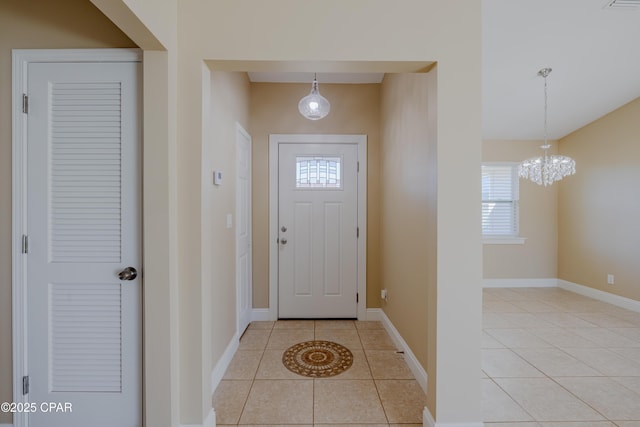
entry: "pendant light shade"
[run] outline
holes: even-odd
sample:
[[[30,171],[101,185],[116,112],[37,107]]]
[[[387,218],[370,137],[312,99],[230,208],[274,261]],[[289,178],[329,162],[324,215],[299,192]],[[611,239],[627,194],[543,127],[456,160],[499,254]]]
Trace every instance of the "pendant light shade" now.
[[[300,113],[306,118],[310,120],[320,120],[329,114],[330,110],[330,102],[319,93],[318,84],[315,75],[310,93],[299,101],[298,108]]]
[[[576,168],[575,162],[572,158],[565,156],[548,154],[548,150],[552,146],[548,143],[547,136],[547,103],[548,99],[547,90],[547,78],[552,70],[550,67],[539,70],[538,75],[544,78],[544,143],[541,147],[543,150],[543,156],[536,157],[525,160],[519,164],[518,171],[520,178],[528,179],[540,185],[548,186],[563,179],[564,177],[575,174]]]

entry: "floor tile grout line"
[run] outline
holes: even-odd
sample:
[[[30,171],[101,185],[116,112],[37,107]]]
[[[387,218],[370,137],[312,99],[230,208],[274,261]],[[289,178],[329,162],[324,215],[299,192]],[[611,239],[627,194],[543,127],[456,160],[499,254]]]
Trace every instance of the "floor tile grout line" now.
[[[379,402],[386,420],[387,425],[391,424],[390,423],[389,417],[386,410],[381,397],[379,389],[374,377],[370,362],[369,363],[369,358],[364,348],[364,344],[362,341],[362,337],[359,330],[357,332],[360,342],[361,347],[363,348],[363,352],[367,366],[373,382]]]
[[[534,366],[538,371],[542,373],[544,377],[550,380],[557,385],[581,402],[593,410],[601,416],[606,420],[610,421],[607,417],[591,405],[569,390],[550,376],[538,369]],[[538,379],[542,377],[488,377],[499,387],[517,404],[538,423],[543,422],[543,421],[538,420],[531,414],[506,390],[500,386],[494,378],[522,379]],[[509,348],[512,352],[517,354],[518,356],[522,358],[518,353],[513,350],[514,349]],[[562,377],[565,378],[582,378],[580,377]],[[532,364],[523,358],[527,363]],[[552,422],[547,420],[546,422]],[[602,377],[596,377],[599,378],[604,378]]]
[[[549,377],[549,379],[573,396],[580,401],[600,415],[604,418],[604,420],[610,421],[609,418],[595,408],[587,402],[575,394],[558,382],[553,378]],[[564,377],[567,378],[576,378],[574,377]]]
[[[530,416],[533,421],[537,423],[539,423],[535,416],[528,411],[510,394],[492,377],[488,378],[501,390],[521,409],[529,416]]]
[[[595,408],[558,382],[555,377],[552,377],[536,367],[532,362],[530,362],[516,351],[516,349],[506,345],[497,338],[486,331],[485,329],[492,329],[483,327],[482,330],[503,345],[508,349],[515,353],[525,361],[533,366],[544,375],[544,377],[549,379],[579,401],[584,403],[588,407],[601,416],[605,420],[618,426],[618,424],[603,414]],[[566,351],[566,349],[549,343],[555,348],[561,351],[573,359],[582,363],[592,369],[596,372],[601,373],[601,376],[595,376],[563,377],[561,378],[606,378],[611,380],[612,376],[606,375],[599,370],[584,361],[581,360]],[[488,375],[486,376],[499,386],[514,402],[520,406],[518,402],[498,384],[493,377]],[[602,348],[610,351],[615,354],[628,360],[625,356],[614,351],[609,350],[609,348],[594,343],[595,347],[593,348]],[[567,329],[581,329],[579,328],[566,328],[558,325],[554,325],[554,328],[566,330]],[[623,383],[618,383],[624,388],[633,393],[635,393],[635,391],[627,387]],[[607,330],[609,329],[595,324],[594,327]],[[576,334],[579,337],[588,341],[592,342],[592,341],[580,335]],[[534,335],[546,342],[543,338],[537,335],[532,331]],[[610,331],[615,335],[625,337],[614,332],[616,331]],[[574,316],[587,322],[588,321],[578,316]],[[570,315],[573,313],[565,312],[561,313]],[[610,316],[610,313],[603,313]],[[542,421],[534,420],[538,423]],[[617,316],[613,315],[611,316],[615,318]],[[570,333],[573,331],[566,331]]]
[[[275,326],[275,322],[269,330],[269,336],[262,351],[262,353],[255,372],[251,381],[251,385],[248,393],[239,416],[237,424],[238,426],[244,412],[255,383],[258,372],[260,368],[260,365],[264,357],[265,352],[272,333]]]
[[[316,400],[315,402],[316,383],[317,379],[314,378],[312,384],[312,409],[311,407],[312,415],[312,425],[316,426],[315,425],[315,406]],[[317,321],[314,320],[313,339],[313,340],[317,340]]]

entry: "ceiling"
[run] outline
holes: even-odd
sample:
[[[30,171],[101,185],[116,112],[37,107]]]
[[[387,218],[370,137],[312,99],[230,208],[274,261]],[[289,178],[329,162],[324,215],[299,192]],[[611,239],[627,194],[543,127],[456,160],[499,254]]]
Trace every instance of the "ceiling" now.
[[[640,96],[640,0],[616,0],[631,3],[631,7],[608,8],[609,0],[482,0],[483,20],[483,138],[488,139],[541,139],[543,135],[544,80],[536,74],[541,68],[550,67],[554,70],[548,78],[549,110],[549,138],[556,139],[564,136]],[[380,83],[383,73],[318,73],[318,83]],[[265,73],[250,73],[251,81],[282,82],[311,82],[313,73]]]
[[[543,67],[550,67],[554,70],[548,78],[549,138],[556,139],[562,137],[640,96],[640,7],[632,8],[609,9],[604,7],[612,0],[482,0],[483,10],[483,138],[488,139],[541,139],[543,135],[544,79],[536,74]]]

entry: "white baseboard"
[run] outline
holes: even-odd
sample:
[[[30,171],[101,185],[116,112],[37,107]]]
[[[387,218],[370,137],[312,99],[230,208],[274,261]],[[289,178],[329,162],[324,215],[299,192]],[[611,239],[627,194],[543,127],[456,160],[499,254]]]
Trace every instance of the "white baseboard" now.
[[[558,279],[554,278],[527,278],[525,279],[483,279],[483,288],[510,288],[533,287],[554,287],[558,286]]]
[[[381,313],[383,312],[381,308],[367,308],[366,313],[366,321],[382,321],[382,318]]]
[[[211,388],[212,396],[216,390],[237,350],[239,345],[239,338],[237,334],[235,334],[229,343],[227,347],[219,360],[216,364],[211,374]]]
[[[617,295],[567,281],[558,278],[558,287],[582,295],[604,302],[626,309],[631,310],[636,312],[640,312],[640,301],[635,300]]]
[[[215,411],[212,409],[207,416],[207,418],[205,419],[203,424],[181,424],[180,427],[216,427],[216,418]],[[0,425],[0,427],[5,427],[2,425]]]
[[[382,322],[385,329],[389,334],[396,345],[404,351],[405,360],[410,369],[423,390],[427,394],[427,384],[428,378],[426,372],[400,334],[381,308],[371,308],[367,310],[367,320],[378,321]],[[423,427],[484,427],[484,422],[468,423],[436,423],[427,407],[423,409]]]
[[[251,321],[269,321],[271,320],[270,311],[268,308],[253,308],[251,314]]]
[[[382,309],[378,308],[367,309],[367,320],[375,320],[380,321],[398,348],[404,352],[404,359],[419,384],[425,393],[427,393],[427,373],[418,361],[408,345]]]
[[[430,412],[426,406],[423,411],[423,427],[484,427],[484,422],[457,423],[435,422]]]
[[[614,294],[571,282],[562,279],[550,278],[543,278],[539,279],[483,279],[483,288],[509,288],[532,287],[557,287],[569,291],[636,312],[640,312],[640,301],[635,300]]]
[[[13,424],[0,424],[0,427],[13,427]]]
[[[216,417],[215,410],[212,408],[209,414],[205,420],[205,422],[203,425],[203,427],[216,427]]]

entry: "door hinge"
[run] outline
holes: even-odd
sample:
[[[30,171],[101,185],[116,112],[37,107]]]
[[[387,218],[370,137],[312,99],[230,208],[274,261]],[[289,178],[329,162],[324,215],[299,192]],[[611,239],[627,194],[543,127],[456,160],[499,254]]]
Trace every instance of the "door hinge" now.
[[[359,166],[360,164],[358,160],[357,163],[357,172],[359,172],[360,168]]]
[[[29,393],[29,376],[23,376],[22,383],[23,391],[23,395],[25,395]]]
[[[22,238],[22,253],[24,254],[28,254],[29,252],[29,236],[27,235],[23,235]]]
[[[356,301],[358,304],[359,300],[359,293],[357,293],[356,296]]]
[[[28,96],[25,94],[23,94],[22,101],[22,111],[24,114],[28,114],[28,105],[29,107],[28,100]]]
[[[357,227],[356,237],[359,238],[359,227]]]

